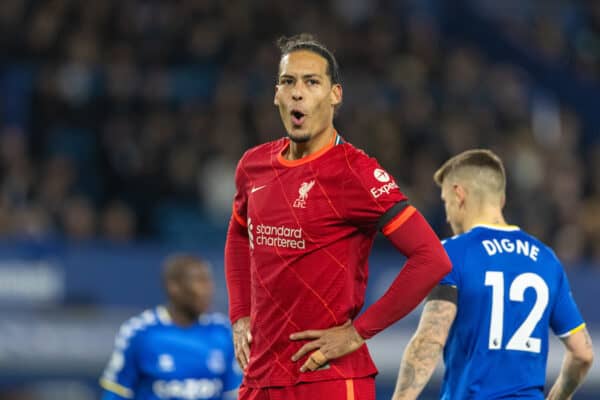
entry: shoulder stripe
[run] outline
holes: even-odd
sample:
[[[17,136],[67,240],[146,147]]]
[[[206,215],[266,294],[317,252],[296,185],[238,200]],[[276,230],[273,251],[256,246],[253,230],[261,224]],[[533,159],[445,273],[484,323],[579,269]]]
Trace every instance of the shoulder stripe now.
[[[560,338],[565,338],[572,335],[573,334],[582,330],[586,327],[586,323],[583,323],[581,324],[575,328],[568,331],[562,334],[561,334],[556,335]]]
[[[142,331],[148,327],[156,324],[157,322],[152,311],[151,310],[147,310],[136,316],[131,318],[122,324],[116,336],[115,343],[115,347],[119,350],[124,350],[129,344],[131,338],[135,336],[138,331]]]
[[[402,200],[393,206],[381,216],[377,225],[376,228],[379,231],[390,222],[407,207],[409,206],[408,200]]]
[[[126,387],[106,379],[100,379],[100,386],[106,390],[114,393],[122,397],[134,399],[134,392],[130,389]]]
[[[232,215],[235,220],[242,226],[246,229],[247,225],[246,223],[237,212],[235,208],[235,204],[233,204],[232,207]]]
[[[382,232],[385,236],[388,236],[399,228],[415,213],[416,209],[412,206],[408,206],[387,224],[383,227]]]

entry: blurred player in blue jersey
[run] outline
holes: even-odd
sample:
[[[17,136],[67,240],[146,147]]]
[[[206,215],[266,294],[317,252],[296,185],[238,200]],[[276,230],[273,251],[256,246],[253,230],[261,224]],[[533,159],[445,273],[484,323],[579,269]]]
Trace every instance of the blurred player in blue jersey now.
[[[231,330],[227,319],[224,315],[206,313],[213,295],[213,282],[208,267],[202,260],[190,255],[176,255],[167,259],[164,265],[163,278],[169,304],[146,311],[124,323],[116,336],[115,349],[100,381],[105,390],[102,400],[132,399],[141,400],[216,400],[237,398],[237,389],[242,379],[235,360]]]
[[[548,345],[549,328],[562,339],[566,352],[560,375],[549,392],[548,399],[569,399],[586,376],[593,359],[592,343],[584,322],[572,297],[566,275],[554,252],[534,237],[515,226],[507,224],[501,211],[505,203],[505,171],[501,160],[489,150],[470,150],[451,158],[434,174],[434,180],[440,187],[448,221],[456,235],[443,243],[454,268],[430,294],[424,308],[418,328],[404,352],[393,400],[415,399],[429,380],[443,350],[445,369],[441,398],[447,400],[518,398],[543,399]]]

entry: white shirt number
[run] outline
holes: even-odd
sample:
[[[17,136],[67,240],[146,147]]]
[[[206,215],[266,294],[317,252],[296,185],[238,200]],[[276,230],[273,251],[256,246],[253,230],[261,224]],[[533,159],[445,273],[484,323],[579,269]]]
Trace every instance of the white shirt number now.
[[[532,338],[531,334],[542,317],[545,310],[548,304],[549,296],[549,290],[547,285],[543,279],[538,275],[533,273],[524,273],[517,276],[510,285],[509,294],[509,300],[514,301],[523,302],[526,289],[533,288],[536,294],[536,301],[527,317],[513,335],[506,345],[506,350],[513,350],[537,353],[541,352],[541,340],[538,338]],[[485,286],[492,286],[492,302],[488,348],[492,350],[497,350],[502,348],[504,313],[504,276],[503,272],[493,271],[487,271],[485,278]]]

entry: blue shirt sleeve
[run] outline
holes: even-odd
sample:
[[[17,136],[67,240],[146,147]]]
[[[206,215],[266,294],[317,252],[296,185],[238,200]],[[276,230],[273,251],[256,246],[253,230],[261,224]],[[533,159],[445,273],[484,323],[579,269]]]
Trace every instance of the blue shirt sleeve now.
[[[560,266],[560,272],[561,276],[559,282],[557,290],[557,296],[550,318],[550,324],[553,331],[557,336],[562,337],[568,336],[570,334],[575,330],[583,325],[584,321],[573,298],[569,283],[564,269]]]
[[[100,380],[100,384],[104,389],[102,400],[112,400],[131,399],[135,396],[135,391],[139,376],[139,369],[137,363],[135,332],[129,323],[124,323],[115,339],[115,348],[106,368]]]
[[[458,287],[460,286],[460,276],[459,271],[462,267],[462,253],[458,244],[454,239],[446,239],[442,243],[448,255],[452,265],[452,270],[440,281],[439,285],[446,285]]]

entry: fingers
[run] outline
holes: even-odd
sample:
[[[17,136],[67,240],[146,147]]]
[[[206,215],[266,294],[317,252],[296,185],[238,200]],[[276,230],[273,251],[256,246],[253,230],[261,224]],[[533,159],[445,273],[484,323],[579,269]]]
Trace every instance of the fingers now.
[[[319,350],[316,350],[309,356],[307,360],[300,369],[301,372],[313,371],[325,365],[328,361],[327,357]]]
[[[235,343],[235,353],[238,363],[242,369],[245,369],[249,362],[250,354],[250,348],[249,343],[251,340],[251,335],[247,334],[245,337],[240,335],[236,335],[234,343]]]
[[[311,351],[315,350],[320,348],[322,344],[320,341],[313,341],[308,343],[307,343],[300,348],[292,357],[292,361],[296,361],[303,357],[303,356]]]
[[[290,335],[290,339],[293,340],[313,339],[317,339],[321,337],[325,331],[326,330],[305,330],[307,331],[297,332]]]
[[[242,369],[246,368],[250,359],[250,344],[252,341],[252,336],[250,332],[250,317],[246,316],[238,319],[233,325],[233,336],[235,356],[238,363]]]

